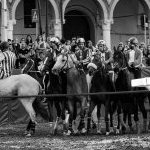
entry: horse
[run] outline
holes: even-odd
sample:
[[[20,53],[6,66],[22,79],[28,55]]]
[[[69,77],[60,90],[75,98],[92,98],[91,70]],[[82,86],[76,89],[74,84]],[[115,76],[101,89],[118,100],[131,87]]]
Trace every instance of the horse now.
[[[88,70],[89,74],[92,78],[91,80],[91,84],[90,89],[89,88],[90,93],[101,92],[114,92],[115,90],[115,89],[107,71],[104,64],[103,64],[98,56],[99,55],[94,55],[92,61],[88,66]],[[101,134],[100,120],[101,115],[100,114],[100,109],[102,104],[104,104],[105,108],[105,113],[106,131],[106,135],[109,135],[111,131],[112,133],[112,128],[110,132],[109,125],[109,119],[108,115],[110,112],[110,127],[112,127],[113,127],[113,116],[114,110],[116,110],[117,109],[113,107],[116,106],[114,99],[115,98],[114,96],[106,95],[91,95],[90,98],[90,105],[88,115],[88,125],[87,129],[89,133],[90,130],[91,114],[95,107],[96,105],[97,107],[97,116],[98,120],[97,127],[97,133],[100,134]]]
[[[43,76],[38,68],[39,64],[37,63],[42,60],[40,60],[35,56],[37,55],[33,56],[27,59],[22,69],[21,69],[23,74],[27,74],[34,78],[35,79],[40,83],[42,87],[44,86],[43,83]]]
[[[143,120],[143,128],[144,132],[146,132],[147,124],[147,113],[144,104],[144,100],[147,96],[147,94],[139,94],[135,95],[131,94],[120,94],[122,95],[118,95],[119,106],[120,112],[121,114],[123,111],[123,122],[122,131],[125,132],[127,127],[125,123],[126,123],[126,119],[128,116],[128,123],[130,130],[130,132],[133,132],[133,130],[131,118],[131,114],[134,114],[134,120],[136,124],[136,129],[137,133],[140,133],[139,125],[138,108],[139,107],[142,113],[144,119]],[[131,72],[126,59],[125,53],[124,53],[120,51],[115,51],[114,54],[114,64],[115,78],[116,76],[115,82],[115,86],[117,91],[130,91],[137,90],[141,90],[144,88],[135,88],[131,87],[131,80],[134,79],[134,76],[132,72]]]
[[[30,128],[29,126],[28,131],[26,134],[27,136],[31,136],[32,133],[34,129],[33,129],[37,122],[36,121],[36,114],[40,114],[44,119],[48,120],[49,118],[49,114],[46,108],[44,107],[43,107],[41,99],[32,96],[32,95],[37,96],[41,94],[42,93],[42,89],[41,86],[38,81],[37,81],[33,78],[30,76],[26,74],[22,74],[18,75],[13,75],[7,78],[3,79],[0,80],[0,96],[20,96],[17,98],[12,98],[12,100],[17,99],[22,104],[26,111],[29,115],[30,119]],[[28,97],[23,97],[23,96],[27,96]],[[29,97],[31,96],[33,97]]]
[[[60,76],[53,74],[51,70],[55,63],[54,51],[51,50],[47,52],[42,69],[41,70],[44,75],[44,81],[45,93],[48,94],[65,94],[66,92],[66,83],[67,81],[66,76],[62,71]],[[51,121],[55,121],[54,120],[56,116],[55,124],[53,130],[53,134],[56,134],[57,132],[57,127],[60,120],[61,119],[63,120],[63,124],[65,124],[65,97],[55,97],[51,98],[47,98],[47,100],[48,106],[50,111],[51,109]],[[55,106],[56,110],[56,114],[54,117],[54,111],[53,106]],[[64,128],[65,130],[65,125]]]
[[[57,55],[56,61],[52,69],[52,72],[55,74],[59,74],[63,71],[64,72],[66,72],[67,80],[67,94],[80,94],[87,93],[88,91],[87,83],[86,80],[86,76],[83,70],[77,68],[75,64],[76,64],[75,61],[77,61],[74,56],[75,56],[74,54],[64,53],[59,53],[61,54]],[[67,101],[69,113],[70,114],[69,119],[69,127],[67,132],[66,135],[70,135],[75,133],[76,132],[77,134],[79,129],[84,135],[86,132],[84,119],[86,108],[87,100],[87,96],[81,95],[82,96],[78,95],[76,96],[67,96],[68,100]],[[77,115],[80,115],[81,119],[77,131],[74,132],[72,128],[72,121],[75,120]]]

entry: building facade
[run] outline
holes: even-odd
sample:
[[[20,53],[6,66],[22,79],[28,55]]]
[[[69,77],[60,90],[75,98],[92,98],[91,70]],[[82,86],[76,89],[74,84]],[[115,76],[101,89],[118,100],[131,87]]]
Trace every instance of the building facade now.
[[[38,33],[39,26],[41,21],[41,28],[43,32],[45,32],[46,26],[46,14],[47,16],[48,34],[51,36],[58,36],[61,38],[70,39],[73,37],[83,37],[87,40],[91,39],[94,43],[103,38],[106,42],[108,47],[111,48],[116,45],[121,41],[125,43],[128,38],[132,36],[136,36],[141,42],[145,41],[145,42],[149,43],[150,31],[150,0],[48,0],[48,5],[46,2],[46,0],[1,0],[0,2],[1,14],[0,12],[1,35],[1,40],[13,39],[18,38],[19,40],[23,37],[26,38],[27,34],[31,34],[34,40]],[[35,8],[39,8],[40,12],[41,20],[39,23],[32,23],[32,9],[37,9]],[[46,11],[46,3],[47,4],[47,14]],[[143,25],[146,23],[146,26]]]

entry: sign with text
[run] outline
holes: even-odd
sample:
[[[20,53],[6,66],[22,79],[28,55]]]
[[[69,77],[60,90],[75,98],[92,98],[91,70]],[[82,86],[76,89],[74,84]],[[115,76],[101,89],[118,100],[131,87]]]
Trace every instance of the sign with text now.
[[[38,22],[38,10],[36,9],[32,9],[32,22]]]

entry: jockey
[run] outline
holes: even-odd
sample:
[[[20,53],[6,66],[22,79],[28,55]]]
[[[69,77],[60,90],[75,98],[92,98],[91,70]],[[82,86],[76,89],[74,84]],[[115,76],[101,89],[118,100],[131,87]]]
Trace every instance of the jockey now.
[[[49,77],[49,73],[51,77],[52,72],[51,74],[51,70],[54,64],[55,64],[55,60],[58,53],[60,53],[59,50],[60,40],[56,37],[52,37],[50,40],[50,49],[47,49],[45,55],[45,57],[43,65],[41,69],[42,74],[44,74],[43,83],[45,91],[47,90],[47,85]]]
[[[99,40],[96,45],[96,50],[95,55],[98,55],[99,59],[101,60],[102,64],[105,68],[108,73],[109,77],[112,82],[114,82],[114,72],[112,68],[113,56],[112,51],[108,50],[107,45],[106,47],[106,42],[103,40]],[[99,67],[98,65],[97,67]]]
[[[85,42],[84,38],[79,38],[77,41],[78,48],[76,52],[75,53],[76,56],[78,61],[79,61],[79,64],[81,64],[85,72],[86,69],[87,71],[87,66],[90,62],[92,54],[90,50],[89,49],[85,47]]]
[[[100,58],[102,63],[105,67],[107,71],[112,70],[112,64],[111,64],[113,60],[113,56],[111,51],[109,50],[108,49],[106,45],[106,42],[103,40],[99,40],[97,44],[96,45],[96,49],[97,47],[95,55],[99,55],[99,59]]]
[[[135,78],[140,78],[141,76],[142,59],[142,53],[140,49],[138,47],[138,42],[137,38],[133,37],[131,38],[130,39],[130,46],[129,44],[130,49],[126,55],[128,64],[129,65],[129,69],[132,73],[133,72]]]

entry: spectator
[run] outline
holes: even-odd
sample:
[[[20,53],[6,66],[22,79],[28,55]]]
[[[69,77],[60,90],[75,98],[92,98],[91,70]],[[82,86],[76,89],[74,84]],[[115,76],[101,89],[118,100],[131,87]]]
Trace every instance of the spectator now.
[[[6,78],[10,76],[12,72],[12,71],[15,67],[16,60],[16,56],[15,53],[11,52],[9,49],[9,43],[7,42],[2,42],[0,46],[4,56],[4,60],[2,61],[3,69],[3,76],[1,73],[1,78]]]
[[[148,45],[147,48],[147,56],[146,59],[147,57],[146,62],[147,66],[150,66],[150,45]]]
[[[93,45],[92,41],[90,40],[88,40],[87,43],[87,48],[88,48],[93,52],[95,52],[96,49]]]
[[[26,41],[25,41],[28,47],[29,46],[31,48],[33,44],[32,38],[30,34],[28,34],[26,38]]]

